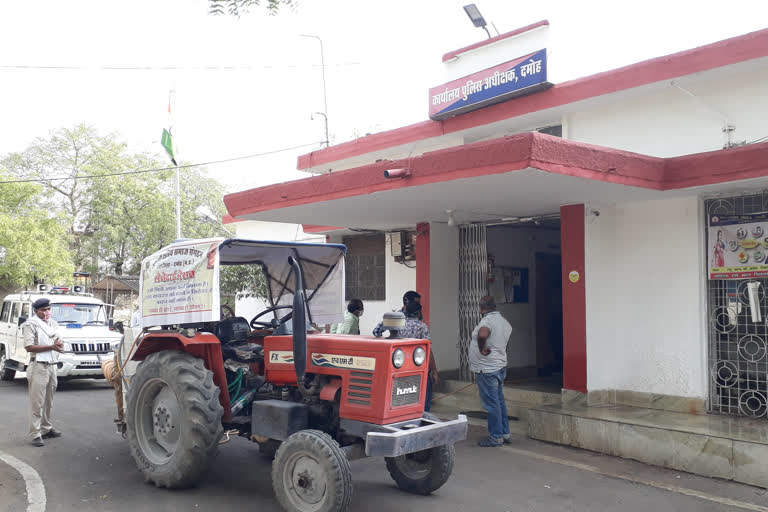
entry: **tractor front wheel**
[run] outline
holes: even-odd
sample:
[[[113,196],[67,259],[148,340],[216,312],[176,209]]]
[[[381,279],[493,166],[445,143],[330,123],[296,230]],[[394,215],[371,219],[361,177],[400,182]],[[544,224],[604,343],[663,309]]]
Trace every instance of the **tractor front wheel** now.
[[[0,346],[0,380],[7,381],[13,381],[16,373],[16,371],[12,369],[8,369],[4,368],[5,363],[7,359],[6,360],[6,355],[4,349]]]
[[[272,467],[272,477],[273,487],[277,498],[286,512],[342,512],[347,511],[351,500],[353,488],[349,463],[337,442],[325,433],[315,430],[303,430],[292,435],[282,443],[277,451]]]
[[[396,457],[385,457],[386,466],[392,478],[400,489],[414,494],[427,495],[443,486],[449,478],[452,472],[455,456],[454,446],[449,444]],[[424,413],[424,417],[433,420],[439,419],[430,413]]]
[[[127,433],[131,454],[145,479],[159,487],[180,488],[195,485],[207,470],[216,454],[223,429],[221,423],[223,409],[219,401],[219,388],[213,384],[213,373],[206,369],[202,360],[186,353],[168,350],[151,354],[139,365],[130,383],[126,418],[127,422]]]

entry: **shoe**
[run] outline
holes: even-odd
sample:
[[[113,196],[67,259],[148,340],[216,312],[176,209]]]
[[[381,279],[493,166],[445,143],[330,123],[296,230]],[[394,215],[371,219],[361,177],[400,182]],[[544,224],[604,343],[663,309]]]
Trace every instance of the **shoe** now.
[[[34,446],[39,447],[43,447],[45,444],[41,436],[39,436],[32,439],[31,444]]]
[[[511,439],[509,435],[503,437],[503,444],[509,444],[511,443]]]
[[[478,446],[485,447],[497,447],[502,446],[503,442],[503,440],[492,437],[488,437],[488,438],[481,440],[478,442]]]
[[[50,431],[45,434],[42,435],[42,438],[45,439],[57,438],[62,436],[61,432],[54,429],[51,429]]]

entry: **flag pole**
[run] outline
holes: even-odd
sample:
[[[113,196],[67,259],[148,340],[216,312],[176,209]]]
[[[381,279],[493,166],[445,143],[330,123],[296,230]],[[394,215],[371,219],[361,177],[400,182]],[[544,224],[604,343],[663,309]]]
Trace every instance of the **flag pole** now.
[[[176,188],[176,195],[175,199],[176,207],[176,239],[181,239],[181,204],[180,181],[180,170],[175,156],[175,150],[171,155],[171,159],[175,166]],[[172,103],[172,97],[175,92],[175,88],[169,91],[168,111],[169,117],[170,131],[173,127],[173,114],[171,105]]]
[[[178,165],[176,167],[176,235],[177,239],[181,239],[181,207],[180,184],[180,171]]]

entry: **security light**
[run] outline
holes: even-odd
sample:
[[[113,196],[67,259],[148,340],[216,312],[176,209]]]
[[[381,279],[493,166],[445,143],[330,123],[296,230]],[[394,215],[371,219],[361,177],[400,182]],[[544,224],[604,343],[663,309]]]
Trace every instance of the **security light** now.
[[[473,23],[475,27],[485,27],[487,24],[476,5],[474,4],[470,4],[463,7],[465,11]]]
[[[469,4],[463,7],[463,8],[473,23],[475,27],[483,28],[486,32],[489,38],[491,38],[490,32],[488,30],[486,26],[487,24],[485,20],[479,10],[475,4]]]

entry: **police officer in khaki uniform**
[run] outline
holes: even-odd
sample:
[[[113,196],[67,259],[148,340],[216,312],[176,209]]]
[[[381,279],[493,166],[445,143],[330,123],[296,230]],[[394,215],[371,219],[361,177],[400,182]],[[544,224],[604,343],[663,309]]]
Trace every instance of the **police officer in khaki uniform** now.
[[[40,447],[45,445],[43,439],[60,437],[62,433],[54,429],[50,421],[50,416],[53,397],[57,387],[57,370],[58,354],[63,352],[64,345],[56,331],[58,325],[51,317],[51,308],[50,301],[45,298],[40,298],[32,304],[34,314],[22,327],[22,333],[26,350],[31,353],[31,361],[27,370],[27,375],[30,404],[30,422],[29,433],[32,445]]]

